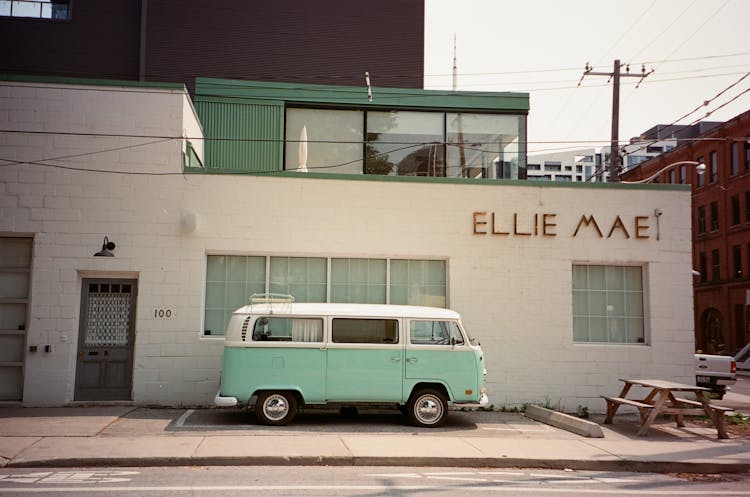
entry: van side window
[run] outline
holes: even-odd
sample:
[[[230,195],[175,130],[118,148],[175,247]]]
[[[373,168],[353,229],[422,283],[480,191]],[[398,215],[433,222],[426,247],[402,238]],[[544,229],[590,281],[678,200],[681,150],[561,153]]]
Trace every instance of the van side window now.
[[[451,340],[453,337],[455,345],[463,345],[464,341],[457,323],[452,321],[413,320],[410,323],[410,339],[412,344],[441,345],[451,345]]]
[[[261,317],[256,320],[254,325],[252,337],[252,341],[278,341],[301,342],[322,342],[323,336],[323,319],[311,319],[300,318],[268,317]]]
[[[334,318],[332,325],[332,341],[335,343],[362,343],[385,344],[395,344],[399,342],[398,331],[398,324],[397,320],[391,319],[362,319]]]

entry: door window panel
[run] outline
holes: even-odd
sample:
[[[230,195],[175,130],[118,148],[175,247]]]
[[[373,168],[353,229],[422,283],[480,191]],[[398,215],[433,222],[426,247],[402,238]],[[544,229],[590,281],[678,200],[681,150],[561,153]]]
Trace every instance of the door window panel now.
[[[397,320],[387,319],[359,319],[337,318],[332,321],[332,340],[334,343],[371,344],[395,344],[399,342],[398,329],[398,324]]]

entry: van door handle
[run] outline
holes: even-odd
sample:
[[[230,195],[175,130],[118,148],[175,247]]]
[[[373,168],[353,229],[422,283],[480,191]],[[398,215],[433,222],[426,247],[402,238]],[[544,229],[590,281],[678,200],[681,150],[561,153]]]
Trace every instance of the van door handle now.
[[[417,361],[419,360],[415,357],[408,357],[410,358],[406,358],[406,362],[413,363],[419,362]]]
[[[400,362],[401,360],[401,358],[399,357],[392,357],[391,360],[393,362]]]

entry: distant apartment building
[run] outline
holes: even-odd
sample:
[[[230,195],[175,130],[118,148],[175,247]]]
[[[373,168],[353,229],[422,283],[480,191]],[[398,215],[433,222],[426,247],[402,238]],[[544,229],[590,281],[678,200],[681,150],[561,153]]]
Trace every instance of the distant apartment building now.
[[[593,147],[528,156],[528,180],[575,182],[608,182],[609,178],[608,166],[611,146],[605,147]],[[718,122],[702,122],[692,125],[656,125],[635,138],[621,148],[623,172],[628,171],[643,162],[677,147],[682,141],[689,140],[709,131],[722,123]]]

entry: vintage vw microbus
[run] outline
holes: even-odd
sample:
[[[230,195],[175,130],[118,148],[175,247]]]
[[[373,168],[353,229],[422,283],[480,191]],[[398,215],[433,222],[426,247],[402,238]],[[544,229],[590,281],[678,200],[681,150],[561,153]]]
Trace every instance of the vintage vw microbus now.
[[[289,424],[303,405],[338,404],[348,406],[363,404],[396,404],[416,426],[437,427],[444,422],[450,405],[484,407],[488,402],[484,385],[485,370],[481,348],[470,339],[463,328],[459,314],[448,309],[412,306],[320,303],[293,303],[290,299],[274,298],[251,298],[251,304],[235,311],[229,322],[224,345],[221,385],[215,399],[216,406],[255,405],[255,414],[259,421],[271,425]]]

